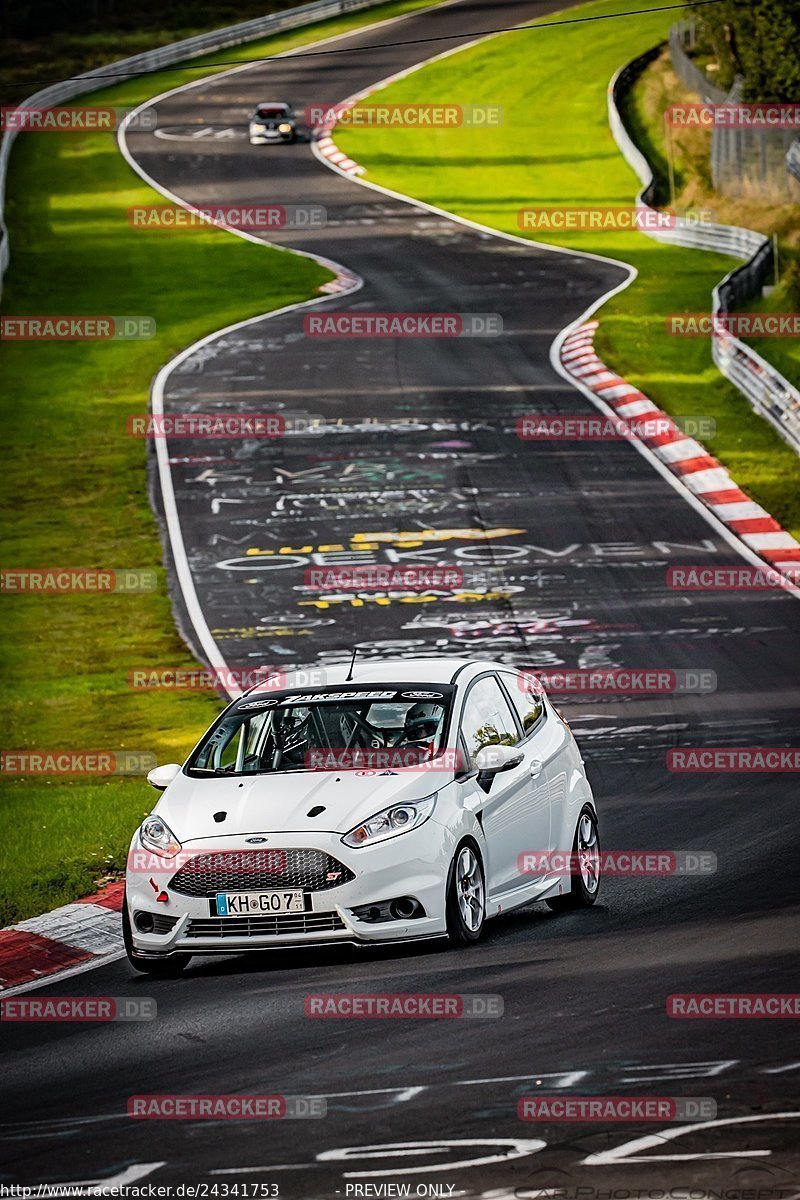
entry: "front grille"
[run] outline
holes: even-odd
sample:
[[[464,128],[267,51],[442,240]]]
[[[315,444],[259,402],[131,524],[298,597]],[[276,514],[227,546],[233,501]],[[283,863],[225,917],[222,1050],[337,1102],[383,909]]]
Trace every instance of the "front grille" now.
[[[250,917],[210,918],[194,919],[189,922],[184,936],[197,938],[212,937],[232,937],[239,938],[325,932],[346,929],[345,924],[336,912],[319,913],[262,915]]]
[[[275,848],[255,851],[227,850],[198,855],[179,869],[170,882],[170,889],[192,897],[213,897],[217,892],[244,891],[257,891],[290,888],[311,892],[326,890],[351,881],[356,877],[348,868],[330,855],[318,849]]]

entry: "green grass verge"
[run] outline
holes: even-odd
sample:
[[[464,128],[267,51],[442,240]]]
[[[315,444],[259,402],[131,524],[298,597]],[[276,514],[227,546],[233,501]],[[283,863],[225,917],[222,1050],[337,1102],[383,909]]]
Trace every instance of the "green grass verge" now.
[[[665,318],[673,312],[708,312],[712,288],[736,262],[724,256],[658,244],[638,232],[614,230],[527,233],[519,226],[518,209],[528,207],[631,205],[639,183],[619,152],[608,127],[606,101],[607,82],[619,67],[664,38],[674,14],[657,12],[550,29],[546,18],[532,30],[504,34],[423,68],[379,93],[379,99],[397,102],[456,102],[503,105],[505,122],[498,128],[385,129],[341,126],[335,137],[341,148],[369,169],[366,178],[498,229],[558,245],[621,258],[638,268],[638,280],[604,307],[596,345],[601,356],[674,417],[711,416],[717,423],[715,436],[704,440],[742,487],[795,534],[800,534],[800,464],[797,457],[717,372],[706,340],[668,336]],[[619,11],[620,4],[603,0],[569,10],[571,16],[601,15]],[[646,125],[650,115],[642,110],[639,124]],[[639,0],[630,7],[648,7],[646,0]]]
[[[196,666],[175,631],[161,565],[161,548],[146,494],[144,443],[126,436],[126,416],[147,411],[150,380],[161,365],[191,342],[225,325],[312,296],[331,275],[309,259],[243,241],[215,228],[145,233],[128,228],[126,210],[132,204],[164,202],[129,169],[109,134],[21,135],[12,152],[7,211],[12,257],[3,295],[5,314],[135,314],[155,317],[158,336],[143,342],[1,343],[5,456],[0,491],[4,530],[3,567],[159,568],[157,594],[76,596],[3,596],[5,748],[149,750],[161,761],[181,760],[220,707],[214,693],[130,690],[127,680],[130,668]],[[4,777],[0,813],[0,926],[89,893],[97,882],[122,865],[132,830],[156,798],[141,778],[17,778]],[[246,47],[249,56],[285,49],[422,6],[419,0],[352,15]],[[149,76],[92,95],[91,103],[129,106],[200,75],[196,61],[190,71]],[[208,66],[226,55],[208,56]]]

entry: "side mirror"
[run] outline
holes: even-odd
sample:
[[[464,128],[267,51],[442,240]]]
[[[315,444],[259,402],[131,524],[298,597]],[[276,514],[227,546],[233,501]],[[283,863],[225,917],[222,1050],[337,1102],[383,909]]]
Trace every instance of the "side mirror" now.
[[[524,751],[518,747],[497,744],[484,747],[475,756],[474,763],[481,775],[492,775],[512,769],[521,763],[524,758]]]
[[[147,782],[157,790],[164,791],[168,786],[177,776],[181,770],[181,765],[172,763],[153,768],[146,776]]]

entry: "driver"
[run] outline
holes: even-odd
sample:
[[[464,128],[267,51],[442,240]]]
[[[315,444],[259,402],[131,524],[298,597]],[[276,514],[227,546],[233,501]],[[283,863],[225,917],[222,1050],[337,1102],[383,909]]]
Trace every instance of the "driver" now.
[[[433,753],[436,747],[437,736],[442,722],[443,710],[437,703],[416,703],[407,710],[404,724],[403,739],[403,744],[423,750],[428,757]]]

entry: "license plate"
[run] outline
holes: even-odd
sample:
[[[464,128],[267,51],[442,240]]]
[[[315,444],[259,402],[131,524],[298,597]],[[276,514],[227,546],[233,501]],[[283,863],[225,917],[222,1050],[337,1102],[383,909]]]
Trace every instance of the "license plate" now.
[[[241,893],[216,893],[217,915],[221,917],[244,915],[254,915],[305,911],[304,894],[300,889],[276,891]]]

